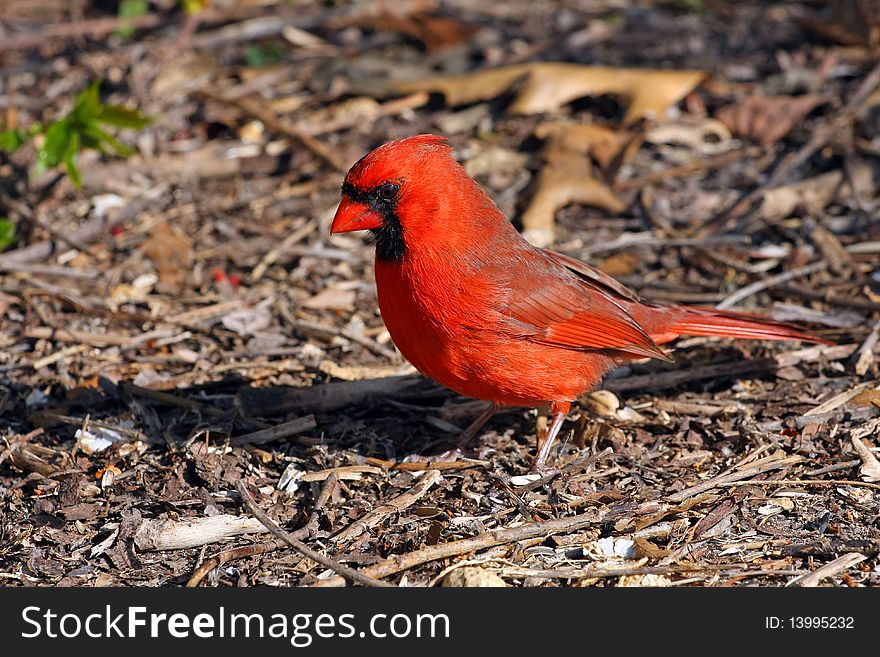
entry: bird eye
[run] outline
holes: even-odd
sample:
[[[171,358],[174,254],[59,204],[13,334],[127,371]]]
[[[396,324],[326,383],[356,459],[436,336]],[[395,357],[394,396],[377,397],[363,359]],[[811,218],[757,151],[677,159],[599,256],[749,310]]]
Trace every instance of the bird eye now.
[[[390,201],[394,199],[397,195],[400,189],[400,185],[396,183],[387,183],[379,187],[378,193],[380,198],[385,201]]]

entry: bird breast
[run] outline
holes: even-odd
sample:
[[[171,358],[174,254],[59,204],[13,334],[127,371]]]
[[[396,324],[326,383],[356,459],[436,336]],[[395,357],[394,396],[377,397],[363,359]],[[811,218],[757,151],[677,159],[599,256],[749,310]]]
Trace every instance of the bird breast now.
[[[400,352],[420,372],[463,395],[510,405],[534,405],[545,402],[573,400],[586,389],[593,386],[614,363],[605,355],[557,348],[539,344],[516,335],[515,326],[503,311],[511,291],[509,287],[484,276],[473,276],[466,268],[452,266],[447,262],[431,268],[429,259],[417,258],[418,267],[407,261],[393,263],[377,262],[375,270],[380,310],[387,329]]]

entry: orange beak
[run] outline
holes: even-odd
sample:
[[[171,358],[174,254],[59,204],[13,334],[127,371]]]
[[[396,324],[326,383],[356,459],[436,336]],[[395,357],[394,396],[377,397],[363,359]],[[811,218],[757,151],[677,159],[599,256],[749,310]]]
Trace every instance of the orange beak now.
[[[344,195],[335,214],[330,230],[332,234],[363,230],[371,230],[381,228],[383,224],[382,216],[366,203],[353,201]]]

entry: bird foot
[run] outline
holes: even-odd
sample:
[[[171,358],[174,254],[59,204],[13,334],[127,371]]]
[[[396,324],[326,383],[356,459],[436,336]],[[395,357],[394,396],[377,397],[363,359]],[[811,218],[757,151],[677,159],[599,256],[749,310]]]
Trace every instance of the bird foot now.
[[[458,447],[445,451],[441,454],[429,457],[429,461],[444,462],[450,462],[469,459],[477,459],[478,455],[473,450],[460,447]]]
[[[546,463],[542,463],[534,462],[530,468],[529,473],[531,475],[549,476],[558,472],[558,468],[552,466]]]
[[[478,458],[477,454],[471,450],[459,448],[455,448],[435,455],[418,455],[416,454],[405,457],[404,461],[409,462],[426,462],[430,463],[441,462],[453,462],[461,460],[474,459]]]

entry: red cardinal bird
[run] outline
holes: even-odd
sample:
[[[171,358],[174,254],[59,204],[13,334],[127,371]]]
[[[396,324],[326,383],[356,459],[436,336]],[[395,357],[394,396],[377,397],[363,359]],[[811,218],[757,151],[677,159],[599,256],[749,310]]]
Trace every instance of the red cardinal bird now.
[[[542,470],[572,401],[595,386],[609,370],[625,362],[646,357],[668,358],[659,345],[684,335],[823,342],[788,325],[752,315],[709,309],[649,303],[609,276],[569,256],[533,246],[523,239],[485,192],[454,159],[446,138],[423,134],[385,144],[366,155],[348,171],[342,187],[342,198],[331,227],[331,234],[369,229],[376,240],[375,272],[379,307],[388,331],[402,354],[423,374],[465,396],[491,401],[493,405],[465,431],[465,437],[473,437],[499,405],[534,406],[549,403],[553,420],[531,470]]]

